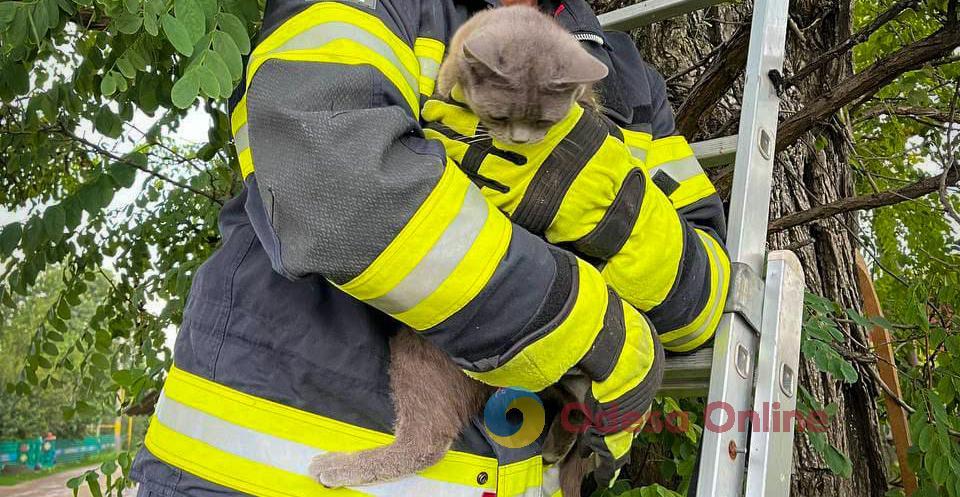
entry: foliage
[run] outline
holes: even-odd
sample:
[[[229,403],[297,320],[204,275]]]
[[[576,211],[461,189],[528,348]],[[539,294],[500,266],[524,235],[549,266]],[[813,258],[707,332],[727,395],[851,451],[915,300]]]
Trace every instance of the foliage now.
[[[65,287],[64,281],[65,273],[55,266],[40,274],[30,296],[13,296],[13,311],[0,315],[0,354],[4,359],[0,363],[0,387],[8,384],[7,395],[0,396],[0,438],[23,438],[53,432],[60,438],[74,438],[88,434],[88,426],[100,424],[101,417],[111,415],[112,391],[102,382],[93,382],[84,369],[84,364],[88,362],[83,352],[75,345],[84,336],[83,331],[96,311],[95,299],[104,297],[109,286],[106,279],[100,278],[90,283],[87,293],[92,299],[82,301],[71,309],[71,316],[62,323],[62,330],[46,330],[44,325],[45,311],[56,306],[58,298]],[[114,346],[108,340],[98,353],[106,357],[114,355]],[[32,385],[19,395],[13,395],[17,381]],[[43,341],[40,336],[46,337],[50,341]]]

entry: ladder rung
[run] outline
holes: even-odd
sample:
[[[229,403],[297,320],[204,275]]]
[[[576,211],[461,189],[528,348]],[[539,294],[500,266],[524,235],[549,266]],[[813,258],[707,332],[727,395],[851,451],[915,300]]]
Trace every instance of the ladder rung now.
[[[708,389],[712,364],[713,348],[705,348],[689,354],[668,356],[665,363],[664,378],[659,394],[662,394],[678,397],[701,396],[705,395]]]
[[[691,12],[702,9],[721,3],[725,3],[732,0],[647,0],[600,15],[599,20],[604,29],[610,30],[627,31]]]
[[[705,168],[715,167],[734,163],[737,144],[738,134],[718,138],[690,144],[701,165]]]

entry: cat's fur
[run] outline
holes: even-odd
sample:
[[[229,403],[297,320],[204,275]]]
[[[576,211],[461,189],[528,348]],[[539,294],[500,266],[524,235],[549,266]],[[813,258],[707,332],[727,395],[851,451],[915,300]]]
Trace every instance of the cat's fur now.
[[[534,143],[542,139],[549,128],[565,117],[574,101],[592,107],[596,105],[592,85],[607,75],[607,67],[587,52],[569,32],[552,18],[531,7],[518,5],[485,10],[473,16],[452,37],[447,58],[440,68],[437,83],[437,97],[448,98],[454,86],[459,85],[467,104],[494,138],[505,143]]]
[[[493,137],[505,143],[534,143],[541,140],[549,127],[565,117],[576,100],[589,105],[593,102],[592,84],[607,75],[607,67],[586,52],[570,34],[552,18],[532,7],[519,5],[486,10],[475,15],[456,32],[449,45],[449,54],[440,68],[437,85],[438,97],[447,98],[455,85],[461,88],[467,104]],[[403,477],[425,469],[440,460],[473,417],[479,414],[493,389],[466,376],[447,355],[411,330],[402,330],[390,340],[391,359],[389,374],[396,412],[395,440],[391,445],[354,453],[323,454],[314,458],[309,470],[321,484],[331,487],[363,485]],[[571,451],[577,436],[554,423],[548,432],[544,448],[544,461],[560,464],[561,485],[564,497],[579,497],[581,481],[592,465]],[[582,400],[585,389],[581,380],[564,379],[564,388],[554,387],[544,394],[545,402],[557,404]]]

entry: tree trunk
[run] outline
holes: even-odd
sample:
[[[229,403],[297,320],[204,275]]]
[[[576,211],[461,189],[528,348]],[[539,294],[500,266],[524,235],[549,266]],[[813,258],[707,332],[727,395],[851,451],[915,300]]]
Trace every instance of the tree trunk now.
[[[877,413],[876,392],[869,381],[846,385],[822,373],[811,362],[801,360],[801,385],[824,405],[834,404],[838,410],[827,426],[827,439],[853,462],[853,476],[845,479],[832,473],[802,433],[796,436],[792,493],[796,497],[883,496],[888,488],[882,434]],[[850,129],[838,118],[823,123],[777,156],[770,215],[772,219],[852,195],[854,186],[848,166],[851,143]],[[847,215],[787,230],[769,237],[770,249],[789,248],[796,251],[804,265],[808,290],[851,308],[860,309],[860,299],[855,276],[855,253],[858,227],[854,215]],[[642,54],[668,78],[703,60],[718,44],[735,37],[739,29],[749,29],[750,4],[721,6],[638,30],[636,38]],[[707,112],[700,112],[701,105],[683,105],[695,83],[703,77],[705,67],[667,81],[674,109],[682,109],[677,121],[690,142],[737,132],[743,71],[726,76],[733,64],[743,65],[734,41],[704,66],[716,65],[720,75],[712,75],[711,88],[696,88],[697,98],[708,98]],[[791,18],[795,23],[788,33],[788,56],[784,71],[789,75],[850,35],[852,28],[850,0],[794,0],[791,4]],[[781,119],[853,73],[850,53],[804,80],[788,92],[781,108]],[[623,5],[622,0],[593,2],[603,12]],[[865,330],[851,327],[845,331],[862,343],[867,343]],[[717,181],[723,191],[729,175]],[[725,78],[729,81],[717,90],[717,83]],[[869,378],[867,371],[860,370],[860,378]]]

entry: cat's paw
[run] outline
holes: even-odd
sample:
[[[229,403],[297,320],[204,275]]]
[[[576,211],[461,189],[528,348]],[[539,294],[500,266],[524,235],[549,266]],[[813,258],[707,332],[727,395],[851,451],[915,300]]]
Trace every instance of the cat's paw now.
[[[362,473],[356,466],[355,458],[351,454],[339,453],[327,453],[314,456],[308,470],[310,475],[321,484],[329,488],[335,488],[361,485],[365,483]]]

